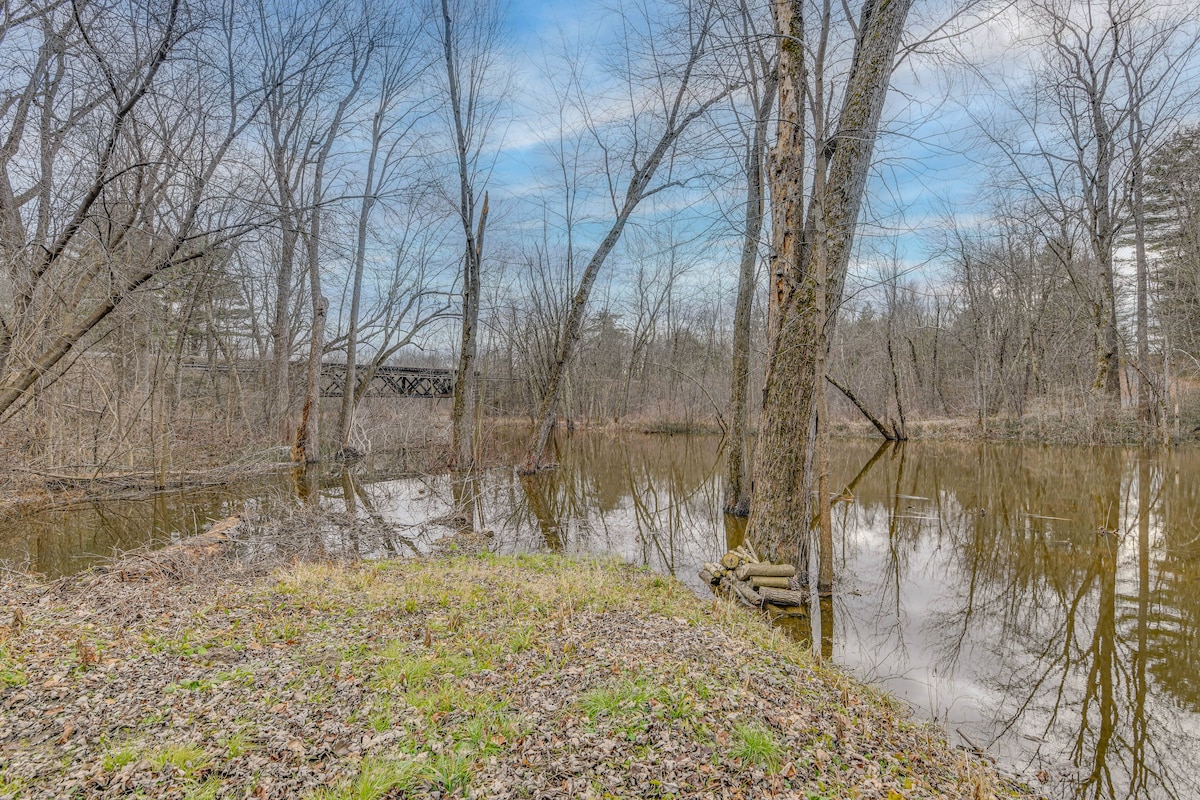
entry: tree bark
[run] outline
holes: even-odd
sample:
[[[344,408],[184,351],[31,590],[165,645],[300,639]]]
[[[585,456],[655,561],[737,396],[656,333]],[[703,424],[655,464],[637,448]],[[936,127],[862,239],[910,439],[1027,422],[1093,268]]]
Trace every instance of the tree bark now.
[[[780,73],[780,131],[772,168],[776,256],[773,271],[772,304],[775,314],[769,345],[762,417],[755,461],[749,537],[759,555],[770,561],[795,561],[801,541],[807,535],[810,488],[805,471],[811,455],[810,432],[813,421],[818,370],[817,350],[824,342],[824,321],[818,311],[817,257],[823,257],[828,268],[824,303],[833,314],[838,309],[882,107],[889,87],[898,45],[912,0],[867,0],[860,16],[857,45],[835,134],[822,146],[830,161],[823,196],[809,206],[809,214],[820,213],[824,237],[821,249],[802,239],[800,226],[803,168],[803,132],[799,102],[806,74],[800,42],[802,6],[798,0],[779,0],[775,6],[777,32],[782,38]]]
[[[362,86],[374,46],[370,40],[361,44],[363,49],[354,53],[350,71],[350,84],[336,106],[328,123],[314,167],[311,192],[311,219],[309,229],[305,234],[313,319],[310,332],[310,343],[306,372],[306,387],[300,422],[293,447],[293,460],[298,463],[309,464],[319,462],[320,370],[324,347],[324,340],[328,303],[322,292],[321,261],[323,203],[325,199],[325,172],[330,154],[341,132],[346,113]]]
[[[462,272],[462,325],[451,418],[451,467],[456,471],[474,470],[476,460],[477,392],[475,369],[480,298],[480,270],[488,205],[486,192],[476,223],[476,188],[472,183],[472,157],[470,139],[481,132],[475,129],[478,99],[476,86],[472,83],[466,87],[466,95],[461,81],[455,22],[451,14],[449,0],[441,0],[442,20],[441,41],[445,62],[459,183],[459,212],[465,244]]]
[[[748,410],[751,323],[755,276],[764,214],[764,189],[763,158],[775,95],[778,90],[778,75],[775,71],[765,80],[762,97],[757,107],[753,136],[747,147],[746,161],[747,191],[744,234],[733,328],[732,371],[730,406],[730,422],[724,503],[724,513],[740,516],[748,516],[750,504],[750,484],[747,466],[746,441]]]
[[[374,195],[377,163],[382,137],[381,131],[383,112],[380,108],[373,117],[371,146],[357,224],[353,280],[347,332],[345,377],[336,438],[339,450],[344,450],[348,444],[359,394],[357,390],[357,341],[363,278],[367,244],[368,224],[376,199]]]

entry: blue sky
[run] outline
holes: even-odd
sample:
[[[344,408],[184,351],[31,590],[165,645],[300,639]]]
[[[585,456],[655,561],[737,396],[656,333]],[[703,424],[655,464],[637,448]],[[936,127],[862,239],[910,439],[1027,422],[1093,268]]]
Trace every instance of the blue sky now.
[[[865,260],[873,249],[897,256],[913,273],[935,278],[936,265],[929,265],[931,234],[949,211],[971,215],[982,213],[987,166],[965,150],[977,134],[973,123],[947,83],[955,77],[943,68],[915,58],[905,62],[895,76],[896,89],[889,98],[887,130],[877,144],[878,163],[872,178],[862,229]],[[565,47],[588,50],[592,58],[581,70],[584,89],[604,94],[611,88],[596,56],[616,27],[616,15],[599,4],[567,6],[543,0],[517,0],[509,5],[507,23],[515,44],[507,62],[514,75],[512,112],[492,175],[493,200],[507,205],[510,218],[524,217],[540,200],[545,187],[556,185],[556,168],[541,140],[559,121],[545,113],[551,85],[562,84],[562,73],[554,73],[555,55]],[[640,209],[634,224],[646,225],[662,219],[669,205],[677,208],[676,229],[701,234],[719,214],[734,209],[742,190],[734,183],[718,201],[708,187],[692,192],[676,192]],[[725,278],[738,238],[730,231],[706,251],[714,264],[697,264],[696,275],[706,281]],[[580,203],[596,220],[583,231],[601,231],[610,219],[604,199],[591,193]],[[976,38],[996,40],[994,31]],[[856,272],[869,272],[871,267],[860,264]]]

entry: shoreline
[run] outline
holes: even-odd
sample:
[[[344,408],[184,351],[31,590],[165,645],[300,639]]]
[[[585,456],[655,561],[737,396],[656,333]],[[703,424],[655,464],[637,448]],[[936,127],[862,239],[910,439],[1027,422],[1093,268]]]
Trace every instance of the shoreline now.
[[[16,462],[0,475],[0,519],[100,499],[136,499],[167,491],[188,491],[270,478],[303,468],[287,459],[287,446],[278,446],[224,463],[162,470],[140,469],[74,469],[32,468]],[[1062,416],[991,417],[983,430],[975,418],[948,418],[910,421],[905,442],[961,442],[1066,447],[1136,447],[1154,449],[1200,444],[1200,426],[1193,430],[1188,421],[1169,445],[1144,443],[1134,410],[1125,410],[1089,424],[1068,424]],[[630,420],[620,422],[577,420],[557,426],[558,435],[584,434],[623,437],[725,436],[722,426],[715,421]],[[378,450],[366,457],[399,460],[393,467],[397,472],[420,474],[443,472],[446,460],[436,446],[423,449]],[[883,444],[887,442],[866,420],[844,420],[831,422],[830,435],[833,439],[861,439]],[[482,460],[489,465],[506,465],[516,460],[505,453],[501,438],[491,437]],[[487,428],[493,434],[524,429],[529,422],[518,417],[489,418]],[[320,466],[341,465],[330,452]],[[752,439],[757,433],[753,426],[746,433]]]
[[[156,797],[382,797],[729,797],[733,796],[830,797],[1036,797],[978,757],[947,745],[942,731],[912,721],[900,703],[823,663],[765,622],[727,602],[698,600],[683,583],[618,563],[547,555],[504,557],[483,554],[382,562],[298,563],[264,574],[240,574],[221,557],[205,561],[187,578],[121,581],[119,571],[42,583],[6,577],[0,651],[0,797],[115,796],[141,791]]]

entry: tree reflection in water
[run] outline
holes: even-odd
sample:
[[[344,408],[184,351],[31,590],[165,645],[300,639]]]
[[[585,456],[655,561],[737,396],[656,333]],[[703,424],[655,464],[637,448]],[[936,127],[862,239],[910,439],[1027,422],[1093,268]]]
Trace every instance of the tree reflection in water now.
[[[841,569],[849,578],[839,599],[842,618],[853,628],[835,652],[835,658],[886,683],[925,712],[963,730],[1032,775],[1045,769],[1051,793],[1068,798],[1192,797],[1199,787],[1191,766],[1197,755],[1198,720],[1195,693],[1196,578],[1200,557],[1194,520],[1197,500],[1191,482],[1168,485],[1162,477],[1177,469],[1194,475],[1200,464],[1195,453],[1165,454],[1130,451],[951,445],[908,446],[910,458],[890,461],[884,472],[865,481],[854,509],[842,517],[848,552]],[[1189,521],[1182,526],[1171,516],[1186,507]]]
[[[922,715],[944,722],[951,736],[959,729],[1032,779],[1041,773],[1048,793],[1070,798],[1191,797],[1200,789],[1191,767],[1200,735],[1196,634],[1200,608],[1200,497],[1190,475],[1200,474],[1200,454],[960,444],[916,444],[878,448],[867,442],[839,442],[834,450],[835,513],[839,546],[837,591],[831,602],[813,604],[810,614],[777,623],[824,654],[908,699]],[[539,477],[537,492],[528,487],[505,540],[518,546],[612,553],[695,583],[699,565],[740,542],[742,529],[721,516],[716,442],[696,439],[574,437],[559,451],[560,470]],[[558,544],[538,542],[548,529],[559,532]]]
[[[1032,779],[1040,773],[1050,794],[1066,798],[1184,798],[1200,795],[1200,641],[1200,452],[919,443],[880,447],[868,441],[836,441],[831,449],[832,485],[845,487],[835,498],[835,596],[780,624],[821,653],[906,699],[921,715],[944,723],[952,738],[959,730]],[[333,556],[381,557],[428,551],[440,537],[486,527],[496,531],[491,543],[505,551],[546,550],[608,554],[676,576],[704,594],[697,571],[744,537],[744,521],[722,516],[719,440],[699,437],[575,435],[558,442],[558,469],[525,480],[500,467],[463,484],[438,476],[379,480],[363,467],[315,482],[315,470],[257,493],[162,495],[140,503],[107,503],[32,515],[0,541],[0,556],[61,575],[110,542],[137,546],[150,536],[172,537],[248,505],[320,501],[325,510],[348,521],[320,527],[321,544]]]

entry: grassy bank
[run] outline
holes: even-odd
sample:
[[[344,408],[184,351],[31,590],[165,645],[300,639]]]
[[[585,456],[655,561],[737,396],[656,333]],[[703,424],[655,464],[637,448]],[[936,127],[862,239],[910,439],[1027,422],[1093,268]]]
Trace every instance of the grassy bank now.
[[[427,797],[709,797],[882,798],[1027,796],[978,760],[947,746],[937,731],[911,723],[898,705],[810,658],[807,651],[735,606],[698,600],[679,583],[612,562],[574,561],[552,556],[501,557],[486,555],[397,562],[294,565],[265,578],[122,582],[116,573],[53,584],[1,584],[0,645],[0,797],[288,797],[336,798]]]

